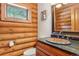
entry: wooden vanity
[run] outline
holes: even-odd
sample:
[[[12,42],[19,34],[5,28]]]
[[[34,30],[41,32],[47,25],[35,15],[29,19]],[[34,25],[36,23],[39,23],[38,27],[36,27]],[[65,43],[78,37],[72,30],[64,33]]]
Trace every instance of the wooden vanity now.
[[[58,48],[54,46],[49,45],[45,43],[39,41],[36,46],[37,50],[36,51],[36,55],[39,56],[74,56],[75,54],[69,52]]]

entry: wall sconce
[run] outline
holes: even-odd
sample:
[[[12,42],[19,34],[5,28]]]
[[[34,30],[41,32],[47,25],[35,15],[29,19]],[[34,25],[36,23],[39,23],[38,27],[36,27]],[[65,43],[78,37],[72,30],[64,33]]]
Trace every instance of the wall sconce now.
[[[62,3],[65,4],[69,4],[67,3]]]
[[[56,7],[57,8],[63,7],[62,6],[61,2],[60,4],[57,4]]]

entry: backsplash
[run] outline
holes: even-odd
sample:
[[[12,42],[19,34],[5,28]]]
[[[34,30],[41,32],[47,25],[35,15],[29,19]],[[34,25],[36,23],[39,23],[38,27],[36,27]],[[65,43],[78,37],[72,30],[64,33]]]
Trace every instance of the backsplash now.
[[[74,40],[79,40],[79,32],[62,32],[62,34],[65,38],[68,37]],[[54,33],[50,36],[53,37],[57,37],[57,34],[60,32],[54,32],[56,33],[52,32]]]
[[[79,35],[79,32],[63,32],[63,34],[72,35]]]

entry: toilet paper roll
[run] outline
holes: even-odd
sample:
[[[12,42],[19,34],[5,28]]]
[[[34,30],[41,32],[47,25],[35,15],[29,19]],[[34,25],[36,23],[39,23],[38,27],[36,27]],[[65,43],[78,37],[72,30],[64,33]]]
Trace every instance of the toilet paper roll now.
[[[11,47],[15,45],[15,43],[12,39],[10,42],[9,40],[9,47]]]

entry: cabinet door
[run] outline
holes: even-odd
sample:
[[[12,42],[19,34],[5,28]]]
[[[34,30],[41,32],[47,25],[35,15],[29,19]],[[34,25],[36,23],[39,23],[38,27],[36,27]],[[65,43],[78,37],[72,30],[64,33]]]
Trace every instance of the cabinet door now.
[[[75,31],[78,32],[79,32],[79,8],[76,8],[75,11]]]
[[[36,54],[36,56],[47,56],[44,52],[40,51],[37,47]]]
[[[37,56],[68,56],[75,55],[71,53],[57,48],[43,43],[42,42],[38,42],[36,47],[37,49],[37,53],[36,51]]]

